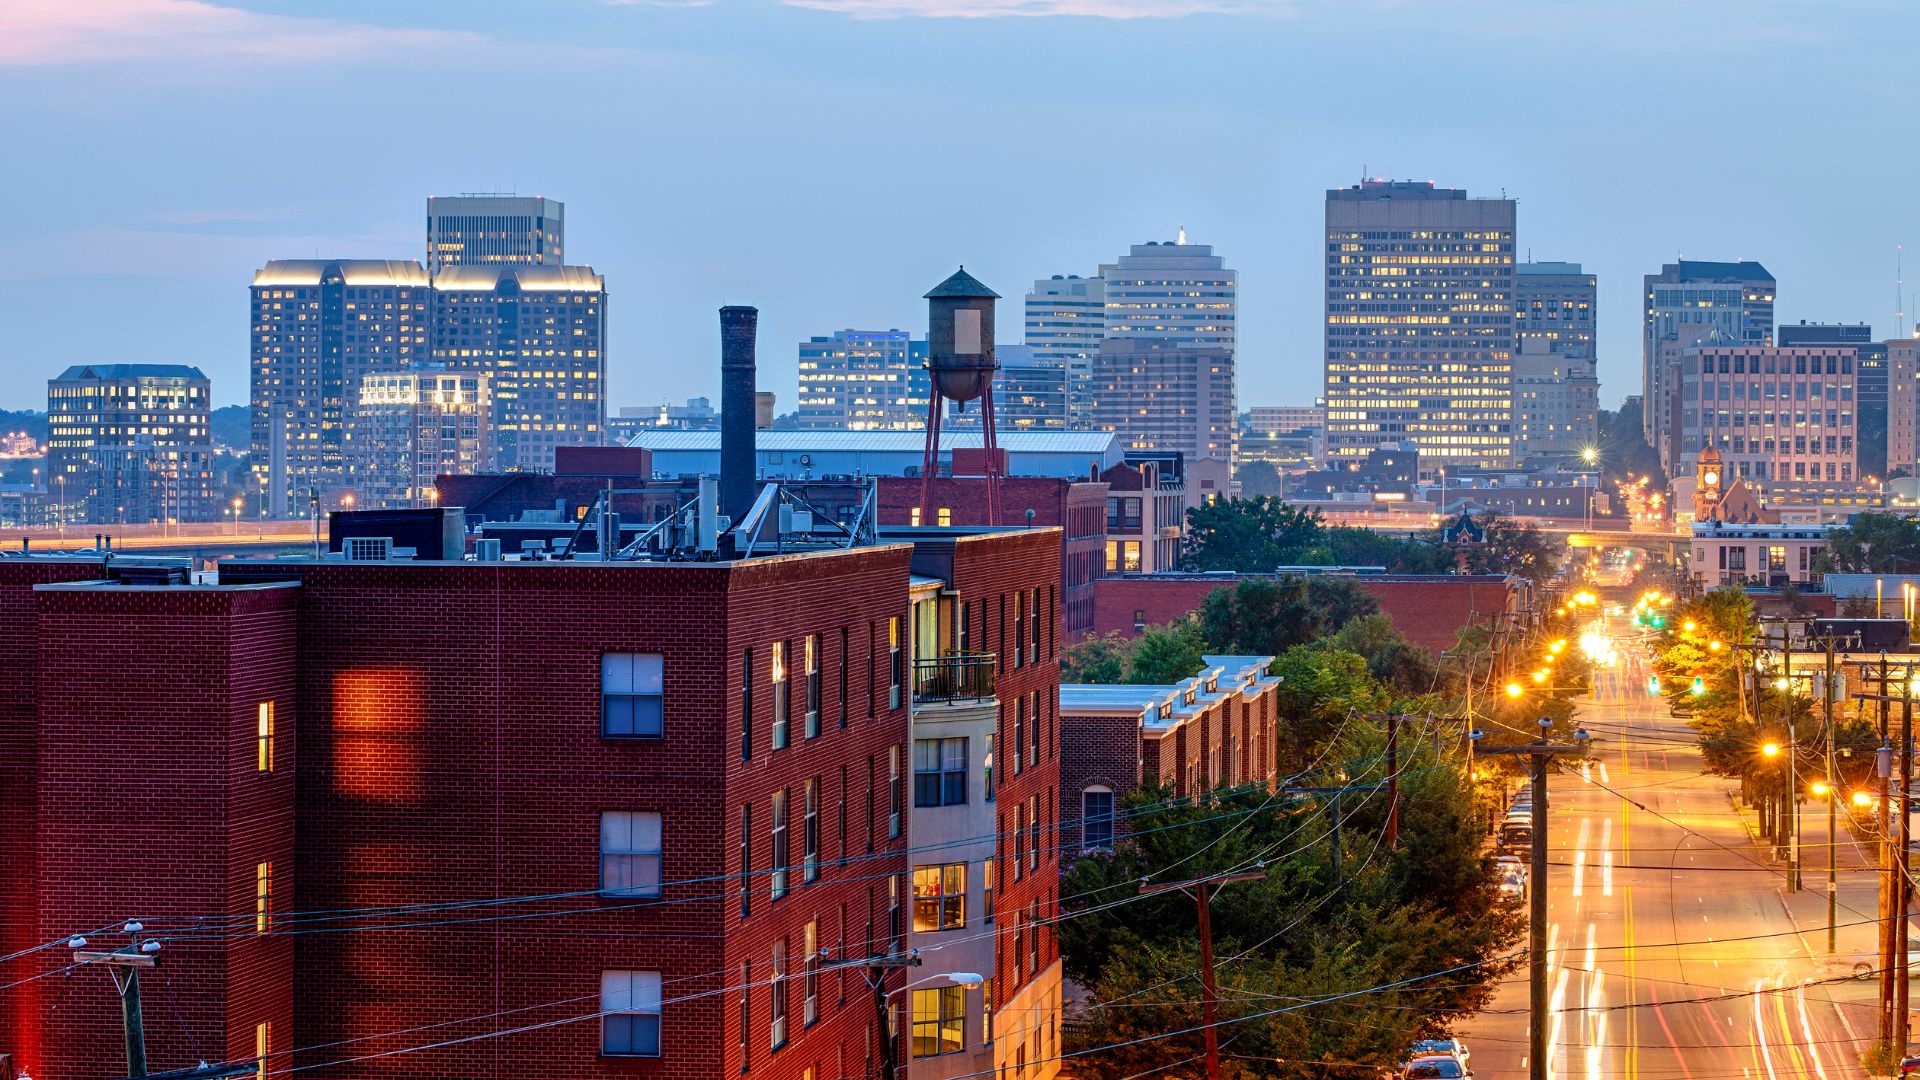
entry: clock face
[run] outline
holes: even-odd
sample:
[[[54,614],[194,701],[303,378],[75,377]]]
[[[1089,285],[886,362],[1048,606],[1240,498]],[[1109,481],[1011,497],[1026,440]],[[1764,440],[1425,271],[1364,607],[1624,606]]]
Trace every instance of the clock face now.
[[[1718,485],[1720,477],[1718,471],[1710,469],[1704,473],[1703,479],[1705,484],[1710,487]]]

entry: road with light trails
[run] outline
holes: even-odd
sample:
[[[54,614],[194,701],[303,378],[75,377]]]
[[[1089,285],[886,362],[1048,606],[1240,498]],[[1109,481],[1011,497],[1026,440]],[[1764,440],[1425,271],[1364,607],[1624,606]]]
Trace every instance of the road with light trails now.
[[[1864,984],[1829,982],[1872,955],[1872,894],[1842,889],[1840,955],[1826,957],[1824,920],[1799,934],[1783,900],[1785,876],[1756,849],[1728,797],[1734,782],[1703,774],[1694,732],[1646,692],[1646,671],[1631,649],[1621,650],[1621,667],[1596,671],[1594,696],[1581,701],[1578,719],[1595,737],[1590,764],[1557,773],[1549,780],[1549,900],[1550,1076],[1567,1080],[1834,1080],[1865,1075],[1856,1060],[1875,1024],[1871,1010],[1859,1006]],[[1524,966],[1507,979],[1487,1011],[1461,1026],[1478,1080],[1527,1077],[1528,988]],[[1825,886],[1810,872],[1808,888]]]

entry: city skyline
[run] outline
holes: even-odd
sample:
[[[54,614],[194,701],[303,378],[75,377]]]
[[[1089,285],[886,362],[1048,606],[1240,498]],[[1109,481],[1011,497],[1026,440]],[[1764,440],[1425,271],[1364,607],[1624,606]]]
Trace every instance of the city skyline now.
[[[246,354],[238,284],[267,260],[306,257],[419,258],[422,199],[493,187],[563,200],[574,218],[566,256],[606,274],[611,290],[638,298],[609,354],[609,406],[636,405],[713,393],[704,311],[723,301],[760,305],[765,342],[801,340],[825,326],[919,326],[918,287],[962,262],[1006,292],[1179,231],[1214,247],[1244,278],[1238,362],[1241,404],[1291,404],[1318,351],[1320,193],[1367,175],[1425,179],[1522,202],[1517,257],[1579,261],[1600,279],[1602,405],[1638,391],[1638,281],[1677,258],[1762,261],[1780,280],[1779,321],[1872,322],[1879,337],[1894,336],[1894,245],[1917,234],[1911,201],[1826,198],[1833,181],[1804,155],[1702,156],[1686,124],[1559,123],[1601,93],[1624,115],[1757,63],[1781,72],[1766,131],[1818,130],[1875,147],[1885,173],[1899,175],[1914,152],[1868,124],[1920,108],[1920,92],[1898,79],[1885,5],[1859,4],[1804,15],[1785,5],[1665,13],[1633,3],[1603,21],[1551,6],[1487,5],[1456,34],[1502,47],[1454,54],[1428,48],[1438,15],[1403,10],[1384,25],[1361,10],[1255,4],[1057,0],[1017,10],[1122,14],[944,20],[933,0],[827,0],[808,6],[741,6],[557,5],[542,26],[448,5],[335,4],[326,20],[282,14],[283,7],[103,1],[89,5],[12,5],[1,15],[0,80],[23,104],[8,122],[23,161],[79,154],[94,166],[56,178],[27,168],[0,181],[11,204],[36,207],[0,239],[9,266],[0,317],[12,330],[0,406],[33,407],[41,379],[76,362],[179,362],[204,369],[220,405],[243,401]],[[597,108],[556,116],[538,96],[503,95],[494,105],[511,125],[539,120],[548,141],[601,140],[601,152],[528,157],[506,175],[480,144],[421,142],[411,130],[367,131],[352,118],[382,101],[474,75],[513,49],[566,67]],[[1142,156],[1124,185],[1086,185],[1084,158],[1043,155],[1045,136],[1020,125],[1031,101],[1095,78],[1103,104],[1151,119],[1215,101],[1208,130],[1238,132],[1197,171],[1190,155]],[[989,159],[1020,166],[958,173],[912,153],[771,186],[756,181],[772,162],[862,136],[908,142],[929,117],[981,125]],[[1302,109],[1335,61],[1313,56],[1363,26],[1393,73],[1354,94]],[[1484,122],[1463,120],[1411,90],[1447,78],[1527,84]],[[307,96],[268,104],[233,90],[267,73],[299,79]],[[280,155],[317,138],[358,149],[287,170]],[[776,361],[764,378],[790,412],[796,372]],[[1667,162],[1643,179],[1605,164],[1613,159]],[[1123,63],[1152,38],[1168,66]],[[969,85],[966,114],[934,86]],[[1685,65],[1672,65],[1667,40],[1689,40]],[[990,54],[1003,78],[977,78],[976,61]],[[622,116],[622,138],[606,140],[603,116]],[[1490,138],[1519,143],[1514,153],[1487,154]],[[297,123],[262,126],[269,107]],[[126,318],[88,318],[101,304]]]

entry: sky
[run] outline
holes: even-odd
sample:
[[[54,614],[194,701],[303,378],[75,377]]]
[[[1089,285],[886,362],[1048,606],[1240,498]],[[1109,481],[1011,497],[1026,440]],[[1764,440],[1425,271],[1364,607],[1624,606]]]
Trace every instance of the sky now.
[[[1239,405],[1308,403],[1320,391],[1323,191],[1371,176],[1424,180],[1518,199],[1520,257],[1580,262],[1599,277],[1602,404],[1639,392],[1639,279],[1675,257],[1761,260],[1779,280],[1779,320],[1871,322],[1882,338],[1894,333],[1896,244],[1907,244],[1919,283],[1920,78],[1911,59],[1920,10],[1911,0],[634,0],[0,0],[0,298],[0,408],[45,408],[45,380],[73,362],[183,362],[208,372],[217,404],[246,402],[249,277],[270,258],[423,258],[425,197],[497,189],[564,200],[567,257],[604,273],[609,293],[608,394],[612,408],[717,395],[718,306],[744,302],[761,308],[761,383],[792,407],[796,343],[840,328],[925,328],[924,292],[961,264],[1003,295],[1001,341],[1018,341],[1019,298],[1037,277],[1091,272],[1135,244],[1188,232],[1240,273]]]

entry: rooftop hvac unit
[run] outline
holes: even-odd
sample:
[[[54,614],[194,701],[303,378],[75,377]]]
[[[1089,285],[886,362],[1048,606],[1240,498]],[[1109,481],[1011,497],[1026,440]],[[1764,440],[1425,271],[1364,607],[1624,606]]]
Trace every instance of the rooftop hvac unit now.
[[[386,561],[391,558],[393,542],[391,537],[347,537],[342,539],[342,556],[347,561]]]
[[[487,562],[497,562],[502,560],[502,547],[501,540],[497,538],[482,538],[474,540],[473,551],[474,561]]]

